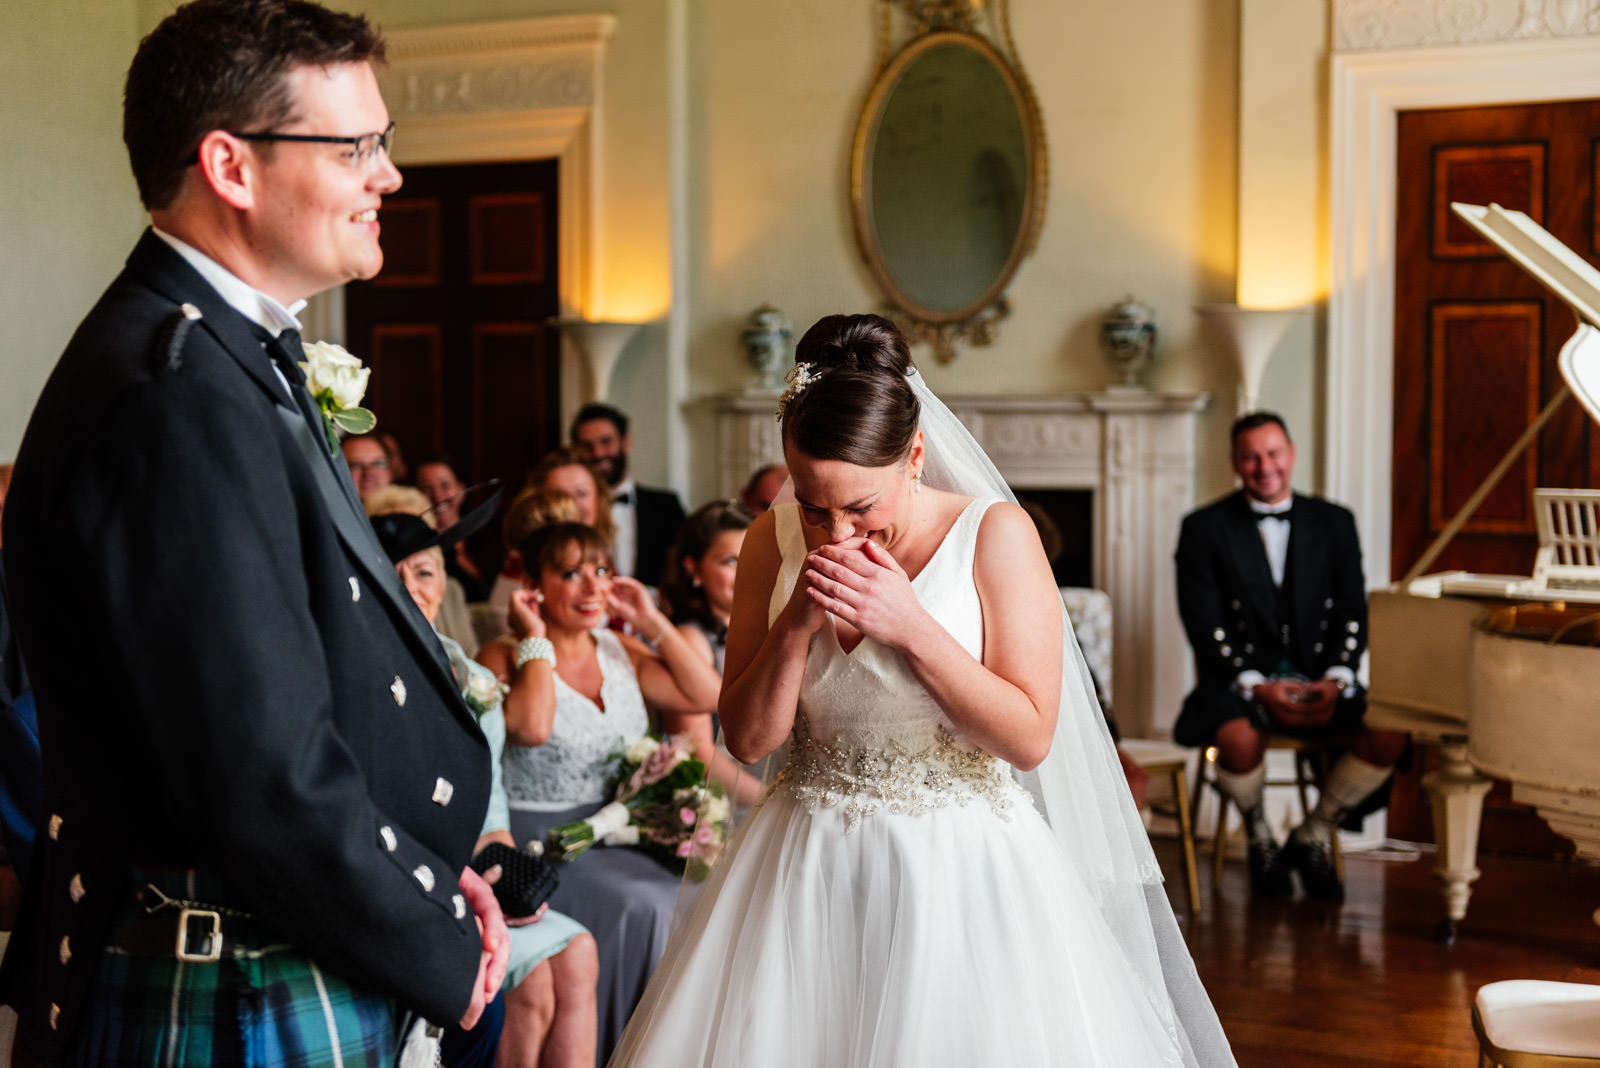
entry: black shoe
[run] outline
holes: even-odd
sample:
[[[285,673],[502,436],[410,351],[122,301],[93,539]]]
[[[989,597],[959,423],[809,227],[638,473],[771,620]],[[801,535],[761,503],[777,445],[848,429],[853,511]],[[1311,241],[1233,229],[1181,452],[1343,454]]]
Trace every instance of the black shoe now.
[[[1289,869],[1283,862],[1283,854],[1276,842],[1269,840],[1250,841],[1248,852],[1252,895],[1268,898],[1287,898],[1292,892]]]
[[[1344,889],[1337,872],[1329,844],[1319,841],[1303,841],[1292,833],[1281,851],[1281,861],[1285,868],[1297,871],[1307,897],[1341,903],[1344,899]]]

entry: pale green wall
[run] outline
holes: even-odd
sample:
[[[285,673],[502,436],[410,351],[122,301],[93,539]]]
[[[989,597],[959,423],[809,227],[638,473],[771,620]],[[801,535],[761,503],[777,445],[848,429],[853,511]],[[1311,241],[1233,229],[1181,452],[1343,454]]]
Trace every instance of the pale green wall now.
[[[344,1],[389,28],[602,11],[619,19],[606,59],[600,153],[599,313],[647,321],[617,367],[612,396],[636,415],[640,475],[658,481],[666,472],[666,313],[674,300],[687,317],[689,393],[695,395],[740,388],[751,379],[736,338],[750,309],[768,300],[784,308],[800,330],[825,312],[874,309],[880,300],[854,245],[846,194],[851,136],[875,51],[876,6],[861,0],[454,0]],[[918,353],[933,387],[947,391],[1024,394],[1101,388],[1116,379],[1097,343],[1099,320],[1127,292],[1155,306],[1162,337],[1150,382],[1158,387],[1210,389],[1218,400],[1200,421],[1202,497],[1228,488],[1224,430],[1233,414],[1234,369],[1191,310],[1196,303],[1234,299],[1238,246],[1240,168],[1275,166],[1241,156],[1240,121],[1256,113],[1239,99],[1241,42],[1258,57],[1274,32],[1258,20],[1240,30],[1240,0],[1130,0],[1114,5],[1015,0],[1010,5],[1023,61],[1041,102],[1051,156],[1049,208],[1037,251],[1020,269],[1010,292],[1014,310],[993,350],[968,350],[947,368]],[[172,0],[124,0],[120,18],[106,19],[107,4],[79,0],[11,0],[0,16],[5,95],[5,237],[8,247],[71,249],[70,264],[48,278],[13,255],[4,292],[7,372],[0,450],[6,449],[65,335],[116,265],[140,222],[116,134],[119,82],[138,35],[174,6]],[[678,1],[687,5],[687,124],[678,134],[688,171],[687,266],[679,293],[671,288],[668,10]],[[1313,418],[1315,357],[1310,323],[1298,345],[1310,355],[1273,363],[1265,396]],[[692,417],[691,498],[710,495],[714,445],[708,419]],[[1301,50],[1299,78],[1323,77]],[[80,136],[60,143],[50,129],[59,123]]]
[[[1101,388],[1117,379],[1097,344],[1100,318],[1129,291],[1156,307],[1162,339],[1151,385],[1232,392],[1229,367],[1190,309],[1196,303],[1232,299],[1234,286],[1237,38],[1236,0],[1130,0],[1114,5],[1018,0],[1010,6],[1022,61],[1040,99],[1051,156],[1048,216],[1035,255],[1023,264],[1010,291],[1014,310],[992,350],[968,350],[946,368],[917,353],[934,389],[980,393],[1034,393]],[[853,243],[847,196],[849,156],[856,115],[870,83],[876,28],[873,5],[845,0],[776,5],[722,0],[693,6],[693,160],[692,381],[696,393],[741,387],[751,378],[736,341],[745,316],[762,301],[779,304],[802,330],[823,313],[874,309],[880,300]],[[1201,418],[1203,490],[1225,487],[1228,405]],[[699,462],[698,496],[710,494],[709,463]],[[706,456],[712,441],[702,425],[699,456]]]
[[[1321,490],[1326,335],[1325,316],[1330,273],[1328,155],[1328,13],[1324,3],[1241,0],[1239,235],[1238,302],[1251,307],[1306,307],[1307,313],[1293,325],[1278,346],[1263,376],[1260,405],[1283,414],[1296,436],[1299,456],[1294,481],[1298,489]]]
[[[79,320],[118,270],[144,222],[120,138],[120,87],[136,42],[134,7],[128,0],[9,0],[0,6],[0,251],[0,432],[0,463],[13,458],[40,387]]]

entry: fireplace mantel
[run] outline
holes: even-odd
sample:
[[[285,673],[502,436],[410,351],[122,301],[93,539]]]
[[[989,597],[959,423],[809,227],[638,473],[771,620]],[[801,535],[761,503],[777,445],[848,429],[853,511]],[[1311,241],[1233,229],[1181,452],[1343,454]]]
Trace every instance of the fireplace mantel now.
[[[1194,506],[1195,416],[1209,403],[1209,393],[1111,388],[1104,392],[1017,396],[950,395],[942,398],[968,427],[1012,487],[1042,489],[1088,489],[1094,491],[1094,569],[1096,585],[1109,593],[1113,604],[1113,672],[1119,724],[1129,736],[1167,736],[1192,678],[1191,656],[1177,613],[1172,556],[1182,518]],[[718,421],[718,493],[732,497],[755,467],[783,459],[773,392],[750,391],[706,398]]]

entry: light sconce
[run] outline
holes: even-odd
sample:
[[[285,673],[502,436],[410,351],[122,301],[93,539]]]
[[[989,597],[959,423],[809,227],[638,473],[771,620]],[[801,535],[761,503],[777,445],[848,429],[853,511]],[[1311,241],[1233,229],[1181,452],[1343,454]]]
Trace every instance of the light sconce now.
[[[594,321],[573,317],[550,319],[550,323],[569,338],[589,368],[593,379],[594,398],[602,401],[608,399],[611,376],[620,355],[642,324],[637,322]]]
[[[1234,304],[1206,304],[1196,306],[1195,310],[1216,328],[1225,340],[1239,370],[1238,412],[1243,414],[1255,411],[1259,401],[1261,382],[1265,368],[1285,333],[1295,320],[1304,313],[1305,308],[1249,308]]]

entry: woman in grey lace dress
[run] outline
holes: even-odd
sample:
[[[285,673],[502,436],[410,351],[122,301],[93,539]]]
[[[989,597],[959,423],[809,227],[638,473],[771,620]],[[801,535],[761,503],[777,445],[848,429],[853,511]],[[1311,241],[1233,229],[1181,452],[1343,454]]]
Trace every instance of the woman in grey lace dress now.
[[[717,703],[719,677],[654,605],[645,587],[630,578],[612,576],[610,546],[590,526],[560,522],[535,532],[523,545],[524,588],[512,594],[510,617],[518,643],[493,642],[480,650],[479,659],[505,681],[518,683],[503,705],[508,739],[504,759],[505,787],[510,800],[512,833],[518,842],[544,838],[551,827],[591,815],[611,799],[614,756],[651,729],[645,702],[664,715],[704,714]],[[664,949],[678,890],[678,878],[649,856],[631,849],[610,847],[591,850],[564,869],[551,905],[589,928],[597,943],[600,971],[597,998],[600,1062],[609,1055]],[[655,648],[605,627],[608,615],[618,616],[651,641]]]

